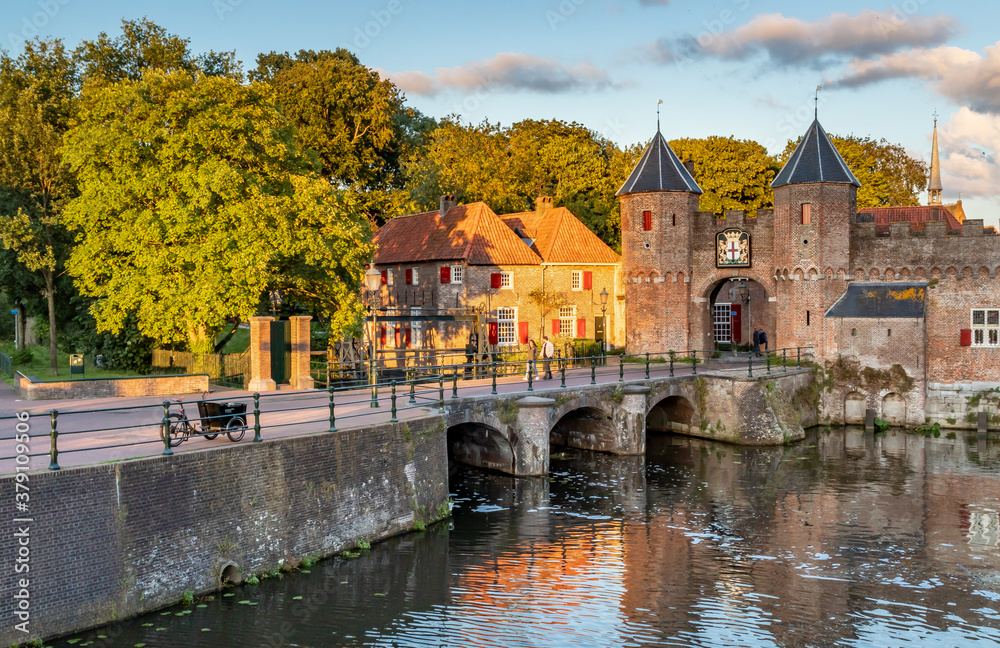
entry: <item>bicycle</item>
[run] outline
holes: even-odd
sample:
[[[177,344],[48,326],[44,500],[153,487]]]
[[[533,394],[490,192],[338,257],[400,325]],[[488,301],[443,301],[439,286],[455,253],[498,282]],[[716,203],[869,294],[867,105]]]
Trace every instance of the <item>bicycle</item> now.
[[[214,439],[224,432],[231,442],[237,442],[243,438],[247,429],[246,418],[246,403],[221,403],[201,400],[197,402],[200,417],[196,419],[189,419],[185,411],[183,398],[178,398],[173,401],[180,406],[180,410],[168,414],[169,447],[176,447],[191,436],[202,436],[210,440]],[[162,440],[164,431],[161,425],[160,434]]]

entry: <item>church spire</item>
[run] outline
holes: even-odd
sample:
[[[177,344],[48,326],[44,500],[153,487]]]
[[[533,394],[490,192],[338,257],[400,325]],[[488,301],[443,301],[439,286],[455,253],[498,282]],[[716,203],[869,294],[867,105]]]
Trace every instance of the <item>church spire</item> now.
[[[935,112],[934,119],[934,125],[932,143],[932,150],[930,172],[930,179],[928,189],[928,205],[942,205],[942,199],[941,195],[943,189],[940,172],[940,168],[937,131],[937,115]]]

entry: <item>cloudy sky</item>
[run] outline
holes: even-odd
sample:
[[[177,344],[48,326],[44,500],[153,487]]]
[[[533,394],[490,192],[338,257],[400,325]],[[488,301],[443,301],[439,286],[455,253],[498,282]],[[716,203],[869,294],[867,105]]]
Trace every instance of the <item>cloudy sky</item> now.
[[[404,88],[409,103],[436,118],[457,112],[465,121],[510,123],[525,118],[553,118],[579,122],[623,145],[648,141],[655,130],[656,100],[662,98],[662,130],[667,138],[724,135],[755,139],[776,153],[805,130],[812,118],[815,86],[820,85],[820,120],[829,133],[887,138],[928,161],[933,114],[937,111],[946,203],[962,197],[968,216],[997,225],[1000,213],[1000,3],[959,0],[889,0],[884,4],[857,1],[819,2],[748,0],[510,0],[506,2],[403,0],[356,0],[349,2],[237,0],[5,0],[0,23],[3,48],[18,52],[24,36],[54,35],[73,45],[103,30],[117,35],[121,18],[147,17],[190,40],[194,51],[233,50],[251,68],[258,52],[346,47]]]

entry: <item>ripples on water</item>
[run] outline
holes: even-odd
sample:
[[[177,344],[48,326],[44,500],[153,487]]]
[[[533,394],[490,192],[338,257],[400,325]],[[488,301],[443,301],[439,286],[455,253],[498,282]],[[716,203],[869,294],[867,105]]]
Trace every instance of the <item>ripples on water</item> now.
[[[681,437],[650,437],[647,457],[615,457],[571,450],[553,461],[549,479],[515,479],[462,468],[453,472],[454,518],[427,531],[385,541],[356,559],[336,558],[256,587],[235,588],[200,607],[178,607],[83,635],[76,644],[164,647],[283,646],[480,646],[484,647],[613,646],[957,646],[1000,646],[1000,439],[977,443],[974,435],[949,441],[897,432],[878,437],[850,429],[814,433],[801,445],[779,448],[741,448]]]

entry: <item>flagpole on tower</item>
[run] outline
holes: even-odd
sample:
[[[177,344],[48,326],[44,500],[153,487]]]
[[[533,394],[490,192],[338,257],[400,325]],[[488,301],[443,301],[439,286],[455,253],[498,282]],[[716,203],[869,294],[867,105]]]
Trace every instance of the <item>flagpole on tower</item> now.
[[[817,85],[815,89],[815,97],[814,102],[815,100],[814,113],[814,119],[818,120],[818,94],[822,87],[823,86]]]
[[[663,100],[658,98],[657,103],[657,131],[660,132],[660,105],[663,104]]]

